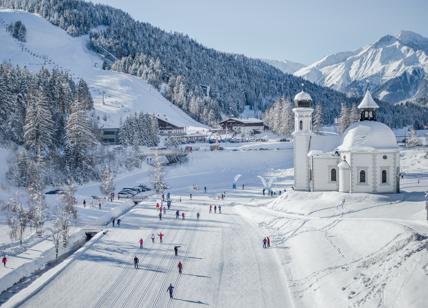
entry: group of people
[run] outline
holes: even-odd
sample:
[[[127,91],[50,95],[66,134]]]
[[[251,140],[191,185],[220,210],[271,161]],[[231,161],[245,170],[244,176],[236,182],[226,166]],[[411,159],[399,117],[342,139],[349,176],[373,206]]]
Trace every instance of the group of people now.
[[[116,220],[115,218],[112,218],[112,227],[115,227],[115,222],[117,225],[117,227],[120,227],[121,219],[120,218]]]
[[[212,213],[213,208],[214,209],[214,213],[217,213],[217,209],[218,209],[218,213],[221,214],[222,212],[221,205],[216,206],[218,205],[216,205],[212,206],[214,205],[209,205],[209,213]]]
[[[263,248],[270,248],[271,240],[270,242],[270,238],[271,237],[267,236],[263,239]]]

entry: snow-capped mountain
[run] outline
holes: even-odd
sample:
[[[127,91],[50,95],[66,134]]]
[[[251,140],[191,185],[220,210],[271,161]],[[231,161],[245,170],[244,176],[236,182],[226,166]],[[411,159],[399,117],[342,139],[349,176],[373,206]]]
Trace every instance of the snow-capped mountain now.
[[[425,98],[428,94],[428,39],[416,33],[409,31],[403,31],[394,36],[387,35],[370,45],[351,52],[343,52],[328,56],[310,65],[297,70],[294,74],[321,85],[330,87],[354,96],[361,96],[368,87],[376,97],[387,102],[396,103],[404,100]]]
[[[287,60],[280,61],[278,60],[262,59],[262,61],[263,61],[278,69],[284,73],[288,74],[292,74],[302,68],[306,66],[305,65],[300,63],[294,62]]]

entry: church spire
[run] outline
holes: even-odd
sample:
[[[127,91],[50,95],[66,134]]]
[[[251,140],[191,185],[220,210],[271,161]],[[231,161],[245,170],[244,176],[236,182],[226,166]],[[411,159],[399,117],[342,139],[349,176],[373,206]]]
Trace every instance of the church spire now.
[[[360,122],[361,121],[376,121],[376,111],[379,107],[372,97],[370,91],[367,90],[363,99],[359,105],[358,104],[358,108],[361,112]]]

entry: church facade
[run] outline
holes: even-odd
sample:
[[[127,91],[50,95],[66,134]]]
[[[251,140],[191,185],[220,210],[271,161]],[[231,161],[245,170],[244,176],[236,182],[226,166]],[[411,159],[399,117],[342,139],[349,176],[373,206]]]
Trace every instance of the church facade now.
[[[394,132],[386,125],[376,121],[376,112],[379,107],[373,99],[370,92],[366,93],[358,108],[361,114],[360,121],[353,124],[344,132],[343,136],[333,133],[324,132],[316,134],[312,130],[312,99],[309,94],[302,91],[295,96],[295,107],[293,111],[295,116],[294,147],[294,169],[295,189],[305,191],[337,191],[349,193],[359,192],[364,193],[399,193],[400,161],[400,155]]]

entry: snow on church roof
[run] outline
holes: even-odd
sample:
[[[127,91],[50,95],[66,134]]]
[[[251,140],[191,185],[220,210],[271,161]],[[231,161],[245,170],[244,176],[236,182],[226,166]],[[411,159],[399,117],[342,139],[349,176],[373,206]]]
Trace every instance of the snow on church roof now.
[[[345,132],[343,142],[338,148],[339,151],[355,151],[372,152],[378,150],[393,150],[398,149],[396,138],[392,130],[386,125],[382,123],[374,121],[362,121],[352,124]]]
[[[310,142],[310,146],[308,156],[330,156],[334,154],[334,150],[340,145],[341,141],[341,137],[334,133],[321,133],[323,134],[312,135]]]
[[[364,109],[368,108],[375,109],[379,108],[379,107],[372,97],[371,93],[367,90],[363,99],[359,105],[358,104],[358,109]]]
[[[312,101],[312,99],[310,95],[302,90],[301,92],[297,93],[295,97],[294,96],[294,101]]]

